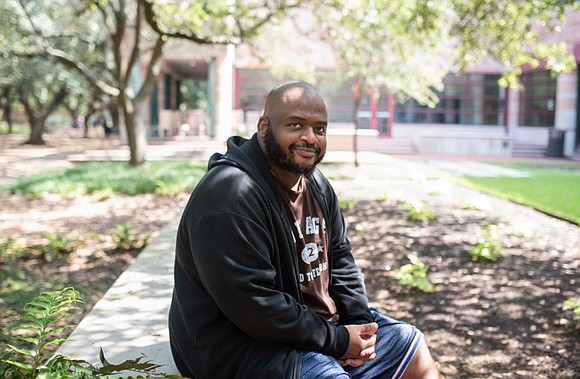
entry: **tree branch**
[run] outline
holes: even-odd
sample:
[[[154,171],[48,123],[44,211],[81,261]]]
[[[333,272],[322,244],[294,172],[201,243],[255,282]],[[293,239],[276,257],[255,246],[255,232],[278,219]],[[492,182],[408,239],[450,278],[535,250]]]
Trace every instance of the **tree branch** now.
[[[202,38],[192,33],[174,32],[162,31],[157,21],[157,16],[153,8],[153,2],[149,0],[139,0],[143,7],[145,19],[150,26],[157,34],[168,37],[175,38],[185,39],[190,40],[196,42],[200,44],[209,44],[214,43],[213,41],[205,38]]]
[[[163,47],[165,43],[166,39],[164,36],[159,36],[153,49],[149,63],[147,66],[147,70],[144,82],[136,96],[136,100],[140,100],[149,94],[152,88],[152,84],[156,76],[154,70],[158,61],[161,57],[163,52]]]
[[[134,27],[133,45],[131,52],[124,77],[127,81],[133,68],[133,67],[138,61],[141,54],[140,43],[141,38],[142,18],[142,5],[140,1],[137,4],[135,29]]]
[[[29,57],[42,56],[46,56],[54,59],[66,67],[76,70],[79,73],[96,88],[103,93],[112,96],[116,96],[120,93],[118,89],[109,85],[105,82],[94,75],[88,67],[71,55],[63,51],[51,47],[47,47],[44,53],[25,55]]]

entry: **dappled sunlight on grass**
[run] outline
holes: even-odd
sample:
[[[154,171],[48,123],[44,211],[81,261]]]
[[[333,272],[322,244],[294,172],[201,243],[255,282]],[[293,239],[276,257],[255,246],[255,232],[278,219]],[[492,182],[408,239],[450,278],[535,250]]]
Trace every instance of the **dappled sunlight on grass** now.
[[[22,178],[0,189],[12,193],[38,197],[50,194],[56,194],[69,198],[73,198],[79,195],[96,193],[99,197],[109,197],[114,193],[132,195],[148,193],[155,193],[163,195],[173,195],[180,192],[189,191],[194,188],[197,182],[206,171],[206,162],[186,161],[156,161],[147,163],[138,167],[132,167],[126,163],[116,162],[93,162],[79,165],[73,168],[50,170],[37,175]]]

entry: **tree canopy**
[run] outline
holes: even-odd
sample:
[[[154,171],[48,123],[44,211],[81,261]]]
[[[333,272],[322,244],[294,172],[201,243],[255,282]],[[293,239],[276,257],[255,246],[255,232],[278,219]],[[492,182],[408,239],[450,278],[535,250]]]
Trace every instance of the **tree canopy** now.
[[[501,85],[519,87],[518,76],[525,65],[536,66],[543,62],[547,68],[557,73],[572,69],[576,65],[565,44],[546,41],[544,35],[558,32],[567,9],[579,6],[575,0],[317,0],[270,0],[258,3],[253,0],[182,1],[148,0],[80,0],[76,2],[61,0],[5,0],[0,5],[0,87],[3,93],[20,82],[25,60],[43,60],[59,64],[36,71],[44,75],[44,88],[57,100],[60,89],[52,84],[55,78],[64,78],[65,92],[80,94],[87,84],[95,94],[91,99],[106,95],[119,106],[126,129],[132,164],[137,165],[145,161],[146,127],[140,117],[142,107],[151,90],[166,43],[171,39],[185,39],[200,44],[220,44],[253,41],[256,55],[280,72],[313,72],[315,64],[303,48],[311,39],[328,43],[343,79],[356,83],[358,93],[375,93],[385,91],[432,106],[437,102],[437,92],[442,89],[444,76],[451,72],[458,72],[487,58],[492,58],[505,67]],[[48,107],[48,103],[36,102],[39,107]],[[133,80],[138,72],[142,80]]]

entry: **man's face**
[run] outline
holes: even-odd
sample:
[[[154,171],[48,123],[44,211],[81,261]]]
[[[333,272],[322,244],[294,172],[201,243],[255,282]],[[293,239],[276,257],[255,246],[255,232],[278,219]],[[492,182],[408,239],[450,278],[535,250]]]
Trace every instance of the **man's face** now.
[[[321,148],[315,144],[310,144],[306,142],[293,143],[288,146],[284,147],[276,138],[273,131],[273,127],[270,125],[265,132],[264,141],[267,157],[272,163],[280,168],[297,175],[308,174],[315,168],[317,164],[321,162],[324,156],[324,152],[321,152]]]
[[[284,98],[274,108],[271,115],[263,118],[266,124],[263,134],[263,139],[266,155],[272,164],[295,175],[310,173],[323,158],[326,150],[327,111],[323,100],[319,97],[314,97],[302,92],[301,88],[294,88],[285,93]]]

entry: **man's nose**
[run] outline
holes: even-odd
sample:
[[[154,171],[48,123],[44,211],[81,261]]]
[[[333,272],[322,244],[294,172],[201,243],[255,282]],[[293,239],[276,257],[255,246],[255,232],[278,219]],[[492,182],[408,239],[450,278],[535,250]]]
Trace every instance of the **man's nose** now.
[[[310,144],[314,144],[314,143],[318,142],[318,138],[315,132],[313,127],[309,126],[305,128],[304,129],[301,138]]]

